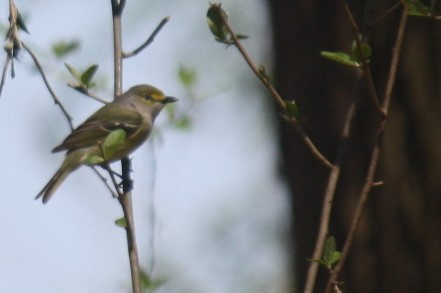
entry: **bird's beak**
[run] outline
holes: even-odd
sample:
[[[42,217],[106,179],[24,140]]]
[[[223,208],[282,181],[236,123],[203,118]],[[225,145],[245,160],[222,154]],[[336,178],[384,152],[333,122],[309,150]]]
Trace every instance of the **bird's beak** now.
[[[178,101],[178,99],[174,97],[168,96],[166,96],[162,101],[163,105],[164,104],[172,103]]]

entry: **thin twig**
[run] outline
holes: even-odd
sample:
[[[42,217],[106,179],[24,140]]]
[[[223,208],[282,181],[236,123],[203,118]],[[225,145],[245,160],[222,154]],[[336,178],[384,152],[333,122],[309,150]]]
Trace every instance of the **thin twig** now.
[[[260,73],[258,67],[254,63],[249,55],[241,43],[236,34],[230,25],[224,13],[223,13],[219,4],[211,4],[216,5],[219,10],[219,15],[221,18],[223,23],[231,36],[231,39],[233,43],[239,51],[251,69],[258,78],[262,83],[269,91],[277,104],[283,111],[285,113],[287,113],[287,107],[284,99],[280,95],[271,83],[270,80]],[[297,132],[304,143],[315,157],[325,166],[329,169],[333,169],[333,165],[318,149],[303,129],[295,118],[291,115],[284,115],[287,120],[293,127]]]
[[[363,75],[365,78],[368,86],[369,96],[376,110],[381,116],[385,116],[385,112],[380,103],[378,96],[372,77],[366,56],[362,45],[361,32],[359,28],[347,3],[344,3],[344,8],[348,17],[354,32],[354,35],[358,53],[361,58],[361,63],[363,71]]]
[[[340,176],[341,169],[345,154],[348,146],[348,142],[351,135],[355,117],[359,106],[359,102],[360,98],[352,100],[347,112],[342,132],[341,139],[333,168],[329,176],[323,201],[320,223],[319,229],[313,255],[310,259],[321,259],[326,238],[328,234],[328,230],[333,203],[335,197],[335,193]],[[311,262],[308,269],[304,292],[307,293],[312,293],[314,288],[317,272],[320,265],[316,262]]]
[[[352,246],[354,237],[360,222],[367,201],[370,194],[371,188],[375,186],[374,178],[379,159],[380,151],[384,134],[387,116],[385,116],[382,121],[375,146],[372,153],[364,185],[360,195],[347,238],[344,244],[340,260],[334,269],[328,281],[327,288],[327,292],[329,292],[336,281],[346,261],[349,251]],[[392,97],[392,93],[396,78],[399,59],[402,46],[407,19],[407,8],[404,7],[398,28],[397,37],[394,45],[392,58],[387,82],[385,90],[382,108],[388,112]]]
[[[97,175],[105,185],[106,187],[112,195],[114,198],[118,196],[118,194],[116,193],[115,192],[109,184],[107,178],[102,175],[97,169],[95,166],[91,166],[92,169]],[[113,183],[115,187],[115,190],[118,192],[119,191],[117,187],[119,186],[117,185],[115,185],[116,180],[113,180],[112,178],[112,183]],[[113,174],[112,171],[109,165],[109,169],[107,171]]]
[[[121,16],[123,9],[125,5],[125,1],[123,0],[117,1],[119,0],[112,0],[112,13],[113,27],[114,49],[114,93],[115,97],[120,96],[122,93],[122,43],[121,20]]]
[[[0,99],[1,97],[3,88],[5,83],[6,77],[6,73],[8,69],[10,62],[11,64],[12,55],[11,57],[8,53],[7,56],[4,66],[1,80],[0,85]]]
[[[76,85],[69,83],[67,83],[68,86],[73,89],[101,103],[106,104],[108,104],[111,103],[90,92],[86,89],[80,88]]]
[[[22,41],[22,45],[25,50],[26,50],[33,60],[35,65],[40,73],[45,84],[55,103],[55,104],[59,106],[67,121],[71,130],[75,129],[74,128],[72,120],[72,118],[61,102],[60,100],[53,90],[49,83],[42,67],[39,61],[36,56],[28,46],[23,42]]]
[[[335,188],[338,182],[343,153],[345,152],[341,150],[347,148],[344,145],[346,139],[343,137],[339,150],[335,164],[336,168],[331,173],[328,181],[323,204],[319,230],[317,239],[312,259],[320,259],[328,232],[330,218],[330,214],[332,209],[332,203],[335,196]],[[379,100],[375,88],[366,57],[364,54],[363,50],[359,50],[362,63],[363,74],[368,83],[370,98],[373,102],[377,111],[380,113],[383,120],[387,114],[388,105],[383,105],[379,104]],[[315,262],[312,262],[309,267],[304,292],[312,293],[315,283],[319,264]],[[358,47],[361,49],[361,34],[349,8],[345,2],[344,7],[351,23]],[[351,111],[347,112],[349,117]]]
[[[402,4],[402,2],[401,1],[397,1],[396,3],[391,6],[391,7],[387,9],[372,21],[372,25],[376,24],[378,22],[390,14],[395,10],[399,8]]]
[[[159,32],[170,19],[170,17],[168,16],[164,18],[163,18],[156,28],[152,33],[148,39],[140,46],[134,50],[129,52],[122,52],[122,57],[124,58],[128,58],[136,55],[142,51],[144,49],[150,44],[154,41],[154,39]]]
[[[131,192],[133,183],[130,176],[131,168],[131,161],[126,157],[121,160],[122,172],[123,193],[118,196],[118,199],[123,211],[124,217],[126,221],[126,231],[129,257],[131,272],[133,293],[141,293],[140,271],[139,266],[139,259],[135,233],[134,218],[133,211],[132,196]],[[111,0],[112,6],[113,33],[114,41],[114,93],[115,97],[120,96],[122,92],[122,65],[123,61],[122,54],[122,42],[121,17],[126,1],[124,0]]]

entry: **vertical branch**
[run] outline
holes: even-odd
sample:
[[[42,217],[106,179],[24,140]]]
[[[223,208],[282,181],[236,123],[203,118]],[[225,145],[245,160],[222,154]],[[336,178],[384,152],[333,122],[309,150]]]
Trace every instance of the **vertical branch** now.
[[[332,287],[335,283],[344,265],[353,242],[354,237],[360,222],[362,214],[372,188],[375,185],[374,178],[379,159],[381,145],[385,129],[387,115],[382,120],[379,131],[376,144],[373,149],[364,185],[362,189],[360,197],[358,201],[349,232],[346,240],[344,244],[340,260],[334,269],[328,281],[326,292],[330,292]],[[400,21],[397,35],[393,50],[393,53],[383,100],[382,109],[384,109],[386,114],[388,113],[392,96],[392,92],[395,82],[398,63],[402,46],[407,19],[407,10],[406,6],[403,10]]]
[[[141,293],[141,287],[139,275],[139,260],[135,234],[132,198],[131,193],[132,185],[132,181],[130,177],[131,167],[130,161],[127,157],[121,160],[123,184],[123,193],[118,198],[121,205],[126,223],[126,230],[130,265],[131,269],[132,287],[134,293]],[[122,91],[122,62],[123,56],[122,43],[121,20],[122,13],[126,2],[125,0],[111,0],[112,6],[113,31],[114,43],[114,93],[115,97],[121,95]]]
[[[348,109],[345,120],[340,143],[333,168],[329,176],[323,201],[320,225],[312,258],[314,260],[320,259],[321,257],[328,232],[329,223],[337,186],[345,153],[347,148],[349,139],[351,135],[353,123],[359,104],[360,97],[354,100],[353,100]],[[319,266],[319,263],[314,261],[310,263],[308,270],[304,293],[312,293],[313,291]]]
[[[122,14],[125,4],[126,0],[111,0],[112,2],[113,37],[114,39],[114,92],[115,96],[121,95],[122,91],[122,41],[121,22],[121,18]]]

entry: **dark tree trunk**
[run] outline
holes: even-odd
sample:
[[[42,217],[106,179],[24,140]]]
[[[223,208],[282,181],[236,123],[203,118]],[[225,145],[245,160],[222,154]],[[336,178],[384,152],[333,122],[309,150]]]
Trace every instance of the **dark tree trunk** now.
[[[441,292],[441,75],[441,31],[439,22],[425,18],[411,17],[408,22],[394,95],[383,144],[380,166],[375,179],[384,181],[385,185],[373,190],[341,279],[347,292]],[[298,1],[274,0],[269,2],[272,16],[276,62],[276,86],[286,99],[295,99],[299,106],[302,125],[322,152],[333,162],[340,139],[342,124],[350,100],[361,95],[362,103],[358,112],[337,192],[329,233],[336,237],[339,248],[343,245],[364,178],[378,127],[379,120],[366,96],[366,87],[355,70],[323,59],[319,54],[320,50],[350,51],[353,33],[340,1]],[[293,265],[296,273],[297,291],[303,290],[308,263],[306,259],[311,257],[316,239],[320,212],[325,186],[329,172],[315,159],[299,140],[288,124],[281,122],[281,137],[282,169],[292,191],[293,243],[296,255]],[[383,95],[401,8],[375,20],[397,1],[353,1],[349,3],[365,38],[374,48],[370,65],[381,100]],[[328,273],[321,268],[315,292],[321,292]]]

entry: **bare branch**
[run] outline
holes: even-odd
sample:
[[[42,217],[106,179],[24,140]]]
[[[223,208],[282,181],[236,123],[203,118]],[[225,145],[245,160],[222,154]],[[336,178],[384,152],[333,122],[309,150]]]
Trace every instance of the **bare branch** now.
[[[10,63],[11,63],[12,57],[12,56],[8,54],[4,65],[2,76],[0,84],[0,97],[1,99],[2,92],[5,82],[6,77],[6,73]]]
[[[22,47],[26,50],[33,60],[35,65],[40,73],[45,84],[55,103],[59,106],[67,121],[71,130],[75,129],[72,122],[72,118],[63,105],[58,97],[53,90],[49,83],[42,67],[39,61],[36,56],[32,51],[26,44],[22,42]]]
[[[171,18],[168,16],[164,18],[163,18],[156,28],[152,33],[148,39],[140,46],[134,50],[130,52],[122,52],[122,57],[124,58],[128,58],[136,55],[142,51],[144,49],[150,44],[154,41],[154,39],[159,32],[169,20]]]
[[[92,169],[97,175],[101,180],[112,195],[114,198],[118,196],[112,188],[108,183],[108,182],[107,178],[102,175],[97,169],[95,166],[91,166]],[[118,191],[117,185],[115,185],[115,183],[112,179],[112,183],[114,184],[116,190]],[[109,166],[109,168],[110,170],[106,170],[110,173],[113,174],[111,170]]]
[[[73,89],[95,100],[101,103],[106,104],[111,103],[90,92],[86,89],[81,88],[76,85],[69,83],[67,83],[68,86]]]

